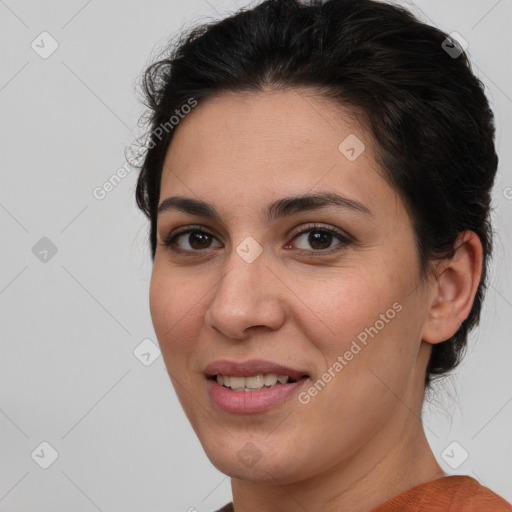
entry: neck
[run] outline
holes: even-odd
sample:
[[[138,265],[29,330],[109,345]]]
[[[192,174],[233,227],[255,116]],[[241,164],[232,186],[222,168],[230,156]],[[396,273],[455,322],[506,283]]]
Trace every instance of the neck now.
[[[357,453],[321,474],[306,480],[283,485],[274,480],[270,482],[255,482],[233,478],[232,483],[233,503],[236,512],[270,512],[276,509],[277,502],[281,512],[294,512],[301,509],[311,512],[366,512],[397,495],[414,487],[445,476],[444,472],[435,459],[427,440],[420,419],[407,411],[402,418],[402,428],[397,430],[396,424],[369,441]]]

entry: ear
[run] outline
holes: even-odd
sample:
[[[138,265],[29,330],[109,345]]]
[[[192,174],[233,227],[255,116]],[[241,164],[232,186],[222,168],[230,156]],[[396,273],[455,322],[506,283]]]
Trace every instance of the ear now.
[[[445,341],[455,334],[462,323],[470,313],[482,273],[483,251],[480,239],[473,231],[465,231],[460,233],[455,246],[456,250],[454,256],[450,259],[442,260],[437,269],[437,278],[433,288],[429,313],[422,334],[422,339],[428,343],[435,344]]]

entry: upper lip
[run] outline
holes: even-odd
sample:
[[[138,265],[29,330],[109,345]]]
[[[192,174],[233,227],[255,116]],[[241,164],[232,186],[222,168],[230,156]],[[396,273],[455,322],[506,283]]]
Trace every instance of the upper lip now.
[[[298,380],[308,374],[304,371],[294,369],[269,361],[258,359],[244,361],[222,360],[218,360],[208,364],[205,368],[205,372],[208,378],[219,374],[228,376],[247,377],[262,374],[268,374],[287,375],[293,380]]]

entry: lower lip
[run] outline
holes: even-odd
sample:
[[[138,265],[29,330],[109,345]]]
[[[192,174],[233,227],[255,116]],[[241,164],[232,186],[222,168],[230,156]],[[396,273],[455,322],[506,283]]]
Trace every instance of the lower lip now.
[[[281,384],[255,391],[246,392],[244,391],[234,391],[219,384],[216,380],[210,379],[207,380],[208,390],[211,398],[218,408],[229,413],[254,413],[267,410],[277,405],[298,391],[304,385],[308,378],[303,378],[293,383]]]

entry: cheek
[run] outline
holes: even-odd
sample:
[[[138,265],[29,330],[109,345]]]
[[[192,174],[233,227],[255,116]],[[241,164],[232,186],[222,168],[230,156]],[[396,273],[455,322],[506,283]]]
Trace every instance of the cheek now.
[[[303,297],[310,297],[302,314],[298,316],[305,337],[315,348],[309,352],[317,354],[316,360],[321,363],[316,379],[318,393],[310,387],[311,408],[315,408],[315,415],[311,415],[307,406],[303,409],[304,422],[311,426],[312,431],[320,431],[326,436],[337,438],[342,434],[355,440],[365,435],[377,425],[386,423],[400,405],[395,395],[410,388],[420,342],[418,334],[419,317],[406,279],[400,279],[397,274],[390,274],[389,267],[387,273],[345,272],[343,277],[326,281],[323,286],[313,285],[314,279],[309,280],[309,290],[299,290]]]
[[[151,316],[156,335],[161,344],[164,342],[163,335],[168,328],[172,325],[172,318],[174,310],[174,303],[172,293],[170,292],[173,288],[173,283],[171,279],[165,279],[158,270],[157,267],[154,266],[150,284],[149,303]]]
[[[402,295],[396,281],[382,274],[375,274],[357,269],[334,275],[332,279],[317,281],[310,277],[298,291],[297,295],[303,297],[305,307],[304,314],[297,317],[302,319],[302,328],[308,339],[319,343],[326,349],[330,351],[338,351],[342,349],[344,344],[357,337],[364,329],[374,325],[379,319],[381,314],[385,314]]]
[[[317,281],[310,277],[297,290],[297,295],[302,297],[305,305],[301,314],[296,316],[306,339],[314,345],[324,361],[325,371],[332,367],[340,356],[344,358],[343,365],[351,368],[346,374],[362,370],[366,373],[371,369],[387,368],[390,375],[405,374],[413,368],[420,344],[421,316],[417,294],[414,290],[415,279],[414,266],[389,259],[386,265],[375,264],[365,267],[374,270],[349,269],[328,280]]]
[[[171,366],[179,371],[183,366],[183,362],[192,348],[189,340],[197,336],[197,332],[193,332],[194,329],[198,330],[202,324],[198,317],[198,304],[204,292],[199,291],[195,293],[196,287],[192,286],[193,281],[185,281],[169,270],[154,266],[150,285],[149,300],[150,310],[153,326],[167,367],[171,372]]]

